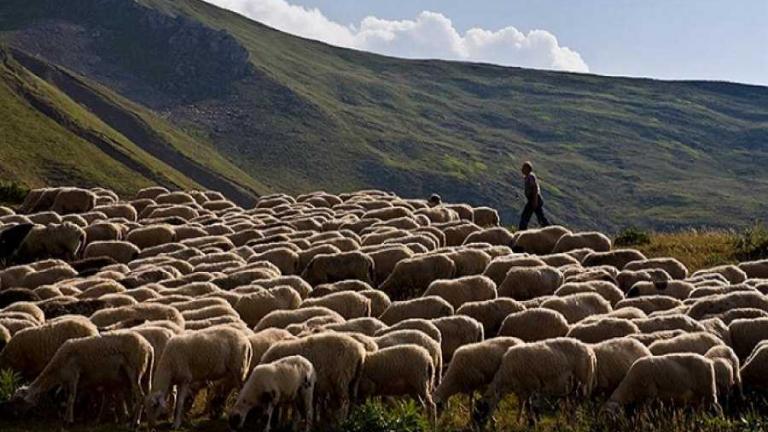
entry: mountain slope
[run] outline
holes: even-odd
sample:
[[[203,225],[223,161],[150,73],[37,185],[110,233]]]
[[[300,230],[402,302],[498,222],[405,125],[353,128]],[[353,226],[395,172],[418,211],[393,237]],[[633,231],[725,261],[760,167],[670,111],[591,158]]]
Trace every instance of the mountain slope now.
[[[23,57],[33,56],[85,82],[131,112],[140,112],[147,128],[162,136],[176,135],[161,141],[193,162],[255,194],[275,189],[297,192],[323,188],[334,192],[363,187],[388,188],[404,195],[423,196],[435,191],[450,199],[501,207],[505,221],[513,224],[520,206],[518,167],[523,159],[533,159],[544,182],[545,199],[554,219],[584,228],[612,229],[631,224],[661,228],[694,225],[744,225],[768,212],[768,103],[768,88],[715,82],[667,82],[570,74],[438,61],[406,61],[338,48],[288,35],[197,0],[68,0],[66,10],[55,0],[6,0],[0,7],[0,37]],[[138,136],[112,117],[77,100],[99,118],[123,133],[131,142],[205,187],[214,187],[207,178],[196,178]]]

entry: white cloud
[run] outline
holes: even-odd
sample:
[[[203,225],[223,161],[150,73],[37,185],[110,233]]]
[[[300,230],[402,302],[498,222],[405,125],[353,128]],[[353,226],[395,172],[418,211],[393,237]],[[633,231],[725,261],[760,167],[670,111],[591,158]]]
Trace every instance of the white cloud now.
[[[290,4],[284,0],[206,0],[212,3],[239,13],[282,31],[344,47],[353,48],[399,57],[456,60],[493,63],[502,65],[581,72],[589,72],[588,66],[579,53],[561,45],[553,34],[544,30],[533,30],[526,34],[511,26],[495,31],[478,28],[470,29],[464,34],[459,33],[449,18],[439,13],[426,11],[420,13],[415,19],[396,21],[368,16],[357,26],[346,26],[329,19],[318,10]]]

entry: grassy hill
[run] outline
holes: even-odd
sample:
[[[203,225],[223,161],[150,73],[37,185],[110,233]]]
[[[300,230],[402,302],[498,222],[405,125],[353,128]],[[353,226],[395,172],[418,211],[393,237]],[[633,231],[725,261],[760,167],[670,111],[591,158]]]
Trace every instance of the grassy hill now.
[[[38,126],[33,128],[0,124],[0,176],[33,185],[45,183],[100,183],[125,191],[153,182],[227,189],[242,201],[252,195],[274,190],[297,192],[320,189],[339,191],[367,187],[390,189],[407,196],[424,196],[436,191],[449,200],[497,206],[507,223],[514,223],[520,206],[518,166],[523,159],[533,159],[544,184],[545,198],[554,220],[583,228],[616,229],[629,224],[665,230],[685,226],[745,226],[768,212],[768,88],[716,82],[669,82],[540,71],[453,62],[401,60],[339,48],[290,36],[198,0],[68,0],[66,10],[56,0],[7,0],[0,4],[0,42],[6,44],[5,62],[61,100],[60,112],[83,120],[121,152],[129,152],[128,161],[84,138],[81,130],[61,130],[63,124],[19,94],[4,73],[0,82],[16,98],[0,97],[0,108]],[[113,169],[99,158],[112,159]],[[56,142],[55,153],[44,149]]]

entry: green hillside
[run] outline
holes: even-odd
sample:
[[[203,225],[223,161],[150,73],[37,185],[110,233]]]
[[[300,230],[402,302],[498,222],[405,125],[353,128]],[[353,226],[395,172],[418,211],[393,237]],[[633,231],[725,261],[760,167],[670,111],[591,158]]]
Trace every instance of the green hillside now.
[[[35,129],[0,124],[0,175],[32,185],[44,183],[100,183],[129,191],[149,181],[188,185],[242,187],[239,199],[272,190],[297,192],[320,189],[339,191],[365,187],[386,188],[407,196],[424,196],[434,191],[451,200],[500,207],[506,222],[514,223],[520,206],[518,166],[523,159],[533,159],[544,183],[545,199],[554,220],[583,228],[614,229],[631,224],[662,229],[684,226],[744,226],[768,212],[768,88],[716,82],[669,82],[540,71],[456,62],[402,60],[338,48],[290,36],[198,0],[68,0],[66,9],[56,0],[7,0],[0,4],[0,40],[9,46],[20,67],[69,103],[61,108],[74,118],[84,111],[96,130],[111,130],[123,151],[135,151],[131,158],[147,170],[120,163],[127,180],[101,179],[114,171],[95,160],[110,156],[101,149],[90,149],[79,132],[52,138],[62,126],[27,101],[0,97],[0,109],[21,112],[27,122],[43,117]],[[64,164],[78,168],[50,173],[37,155],[47,142],[62,142],[73,151],[87,152],[91,164]],[[51,68],[81,83],[134,121],[129,122],[42,70]]]

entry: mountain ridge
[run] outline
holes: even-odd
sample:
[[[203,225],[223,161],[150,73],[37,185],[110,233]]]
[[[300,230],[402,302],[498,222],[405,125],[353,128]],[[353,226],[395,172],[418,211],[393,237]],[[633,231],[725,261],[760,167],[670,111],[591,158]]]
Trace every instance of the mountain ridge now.
[[[0,41],[25,54],[83,77],[90,85],[109,88],[134,110],[161,120],[182,139],[166,140],[171,147],[253,195],[279,190],[299,192],[322,188],[335,191],[374,186],[416,197],[438,192],[447,199],[475,203],[488,202],[501,209],[505,222],[514,223],[520,203],[517,168],[522,159],[534,159],[544,183],[545,200],[555,220],[584,228],[617,229],[628,224],[666,229],[685,226],[743,226],[768,212],[768,174],[759,168],[768,161],[768,88],[716,81],[672,81],[577,74],[435,60],[403,60],[341,48],[289,35],[198,0],[72,0],[75,5],[63,15],[50,0],[32,0],[21,15],[18,0],[11,0],[0,8]],[[148,65],[157,64],[161,74],[132,73],[137,63],[105,60],[123,53]],[[234,74],[216,82],[207,71],[232,61]],[[119,20],[98,17],[106,9],[117,16],[123,7],[130,11]],[[174,82],[173,64],[184,65],[181,82]],[[121,30],[131,35],[130,43],[117,43]],[[113,52],[109,55],[96,48],[94,37]],[[43,43],[41,35],[56,35]],[[209,65],[206,58],[223,58]],[[189,149],[205,149],[202,156]],[[213,168],[205,162],[217,158]]]

